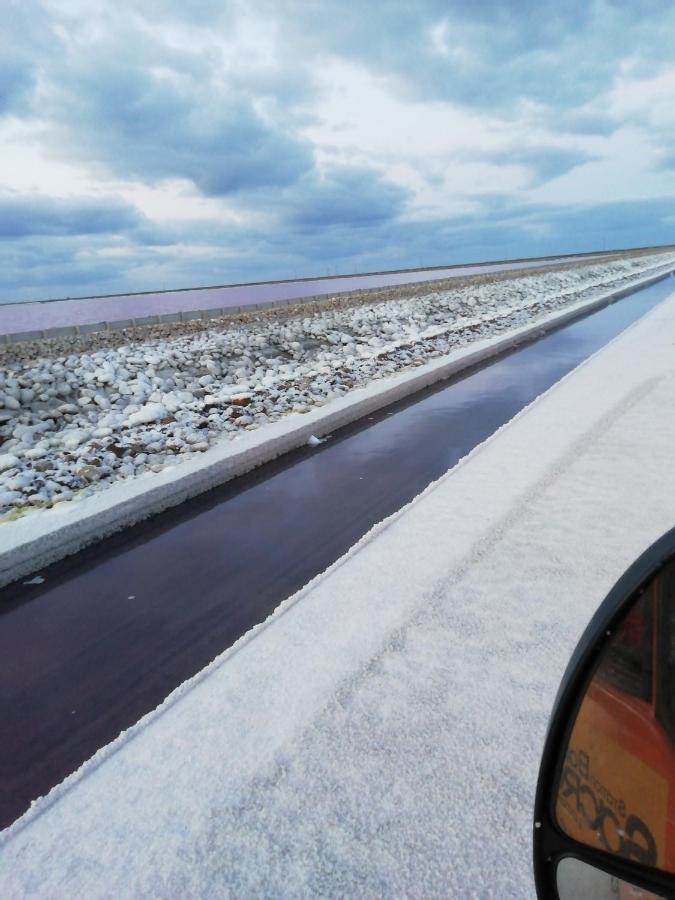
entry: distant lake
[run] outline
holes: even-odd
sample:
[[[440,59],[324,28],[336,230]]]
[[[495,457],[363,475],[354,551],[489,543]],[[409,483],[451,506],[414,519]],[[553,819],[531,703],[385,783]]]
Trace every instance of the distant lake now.
[[[28,301],[0,304],[0,335],[103,322],[114,322],[165,314],[251,305],[370,288],[382,287],[540,266],[548,262],[554,262],[557,258],[541,258],[522,262],[492,263],[453,266],[441,269],[409,270],[384,273],[320,278],[308,280],[269,282],[155,292],[43,301]]]

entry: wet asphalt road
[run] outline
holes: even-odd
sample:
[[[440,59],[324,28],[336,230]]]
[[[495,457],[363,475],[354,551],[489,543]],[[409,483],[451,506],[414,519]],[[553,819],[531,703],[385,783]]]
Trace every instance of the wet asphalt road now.
[[[400,508],[552,384],[674,290],[670,278],[500,358],[486,366],[440,384],[341,431],[317,449],[305,448],[42,571],[44,585],[13,585],[0,590],[0,828],[15,820],[30,804],[159,703],[180,683],[192,676],[288,597],[337,559],[376,523]]]

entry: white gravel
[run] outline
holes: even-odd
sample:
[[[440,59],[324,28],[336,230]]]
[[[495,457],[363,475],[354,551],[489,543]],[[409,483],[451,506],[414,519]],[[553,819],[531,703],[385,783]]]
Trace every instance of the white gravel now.
[[[640,256],[439,291],[430,286],[427,294],[339,309],[320,308],[291,318],[260,316],[242,324],[207,327],[199,332],[145,340],[83,353],[36,342],[30,350],[19,346],[0,372],[0,522],[104,489],[114,481],[156,471],[205,451],[219,441],[236,439],[243,431],[256,429],[292,413],[304,413],[369,382],[428,362],[474,340],[504,333],[599,292],[672,264],[675,254]]]

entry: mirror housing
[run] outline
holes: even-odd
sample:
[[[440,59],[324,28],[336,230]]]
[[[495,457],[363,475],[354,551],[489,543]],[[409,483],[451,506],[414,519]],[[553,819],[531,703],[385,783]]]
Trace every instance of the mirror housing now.
[[[535,802],[533,838],[535,884],[540,900],[569,896],[584,900],[580,887],[568,895],[558,891],[558,869],[563,860],[576,860],[575,865],[564,863],[560,871],[575,872],[583,879],[584,871],[591,869],[605,874],[619,891],[618,896],[641,896],[628,891],[622,894],[616,880],[644,891],[643,897],[675,896],[675,872],[669,872],[652,864],[656,855],[637,852],[627,859],[622,846],[624,833],[614,815],[615,834],[622,836],[615,847],[598,831],[588,830],[590,816],[585,818],[586,832],[573,826],[571,819],[562,828],[558,820],[563,781],[563,770],[571,748],[573,732],[580,723],[592,729],[599,708],[591,703],[581,707],[599,683],[594,678],[603,660],[611,656],[612,644],[629,621],[629,615],[669,562],[675,561],[675,529],[672,529],[640,556],[618,581],[591,619],[571,658],[561,682],[550,719],[541,762]],[[615,780],[631,781],[630,765],[610,772]],[[664,803],[675,803],[675,770],[671,775],[674,783],[673,798],[665,797]],[[675,678],[665,686],[669,692],[675,692]],[[675,660],[675,645],[671,642],[668,652]],[[596,728],[602,743],[604,739],[602,728]],[[588,900],[598,895],[594,887]],[[580,822],[585,814],[581,808]]]

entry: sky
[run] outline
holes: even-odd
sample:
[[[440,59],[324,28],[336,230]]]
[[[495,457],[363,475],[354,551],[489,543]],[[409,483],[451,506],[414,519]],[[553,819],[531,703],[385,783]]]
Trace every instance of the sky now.
[[[368,4],[345,0],[133,0],[4,0],[0,49],[0,302],[369,271],[675,242],[675,6],[668,0],[516,0],[374,0]]]

